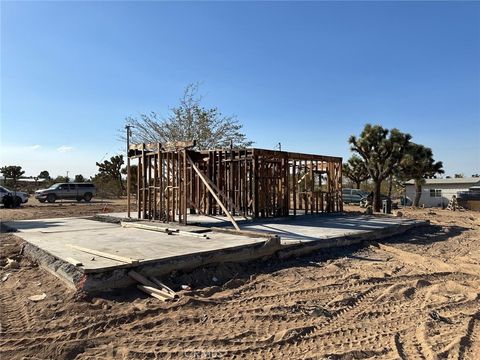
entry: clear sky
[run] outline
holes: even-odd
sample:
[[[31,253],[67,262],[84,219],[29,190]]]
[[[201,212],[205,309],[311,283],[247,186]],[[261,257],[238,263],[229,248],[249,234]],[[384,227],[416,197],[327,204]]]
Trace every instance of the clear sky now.
[[[126,117],[154,111],[164,114],[176,104],[185,86],[193,82],[201,82],[205,105],[218,106],[224,114],[236,114],[256,147],[272,148],[280,141],[284,150],[350,157],[348,137],[361,131],[365,123],[370,122],[412,133],[414,141],[431,147],[437,160],[443,160],[447,174],[462,172],[469,176],[480,171],[480,3],[470,2],[279,2],[193,3],[131,2],[7,2],[1,1],[1,165],[21,165],[29,176],[46,169],[53,175],[77,174],[92,175],[96,172],[95,162],[118,153],[125,147],[117,139]]]

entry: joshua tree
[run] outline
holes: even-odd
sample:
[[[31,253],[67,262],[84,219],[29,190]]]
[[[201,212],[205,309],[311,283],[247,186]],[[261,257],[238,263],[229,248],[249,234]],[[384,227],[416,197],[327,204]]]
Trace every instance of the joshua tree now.
[[[343,164],[343,175],[350,179],[356,184],[356,189],[360,189],[361,182],[368,180],[370,176],[364,162],[360,157],[354,155],[346,162],[348,163]]]
[[[17,182],[19,178],[23,175],[24,175],[25,171],[23,171],[21,166],[5,166],[1,168],[0,167],[0,171],[4,176],[6,183],[8,178],[9,180],[10,178],[10,183],[12,187],[16,190],[17,188]]]
[[[396,129],[389,130],[377,125],[367,124],[364,128],[359,137],[351,136],[349,142],[351,145],[351,150],[359,154],[363,160],[370,176],[374,183],[374,190],[373,205],[374,211],[380,211],[380,190],[382,182],[392,174],[404,156],[405,150],[411,138],[411,135],[403,133]]]
[[[122,165],[124,164],[123,155],[117,155],[110,158],[110,160],[106,160],[102,163],[96,163],[99,169],[99,175],[101,178],[118,181],[119,189],[123,190],[123,184],[121,174]]]
[[[407,180],[413,179],[415,183],[415,197],[413,203],[414,206],[418,207],[421,198],[422,186],[425,182],[425,178],[431,178],[437,174],[443,174],[444,172],[442,168],[443,166],[442,162],[436,162],[433,158],[433,153],[431,149],[422,145],[413,143],[409,143],[406,149],[406,152],[403,160],[401,161],[398,172],[401,177]]]

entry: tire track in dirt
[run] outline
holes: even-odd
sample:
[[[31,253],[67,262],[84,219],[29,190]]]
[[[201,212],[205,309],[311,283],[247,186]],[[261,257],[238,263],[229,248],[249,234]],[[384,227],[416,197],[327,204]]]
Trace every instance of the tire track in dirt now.
[[[62,294],[58,288],[46,288],[48,298],[42,303],[30,304],[27,318],[13,319],[20,296],[12,296],[10,291],[0,291],[0,305],[7,304],[9,309],[0,309],[0,313],[5,324],[0,337],[0,356],[6,358],[102,359],[107,358],[130,359],[210,358],[315,359],[329,357],[333,359],[388,359],[475,358],[480,352],[478,348],[479,336],[480,274],[465,274],[452,268],[433,266],[429,269],[402,262],[396,255],[369,246],[354,254],[329,261],[321,266],[313,266],[301,259],[291,261],[283,267],[274,264],[274,269],[263,272],[259,276],[241,278],[226,286],[214,284],[210,287],[191,286],[199,290],[183,293],[177,303],[160,303],[148,298],[122,299],[118,302],[106,299],[75,300]],[[433,245],[421,246],[401,243],[402,251],[415,253],[416,249],[428,258]],[[41,280],[34,269],[27,269],[23,280],[27,286]],[[0,284],[14,290],[15,282]],[[441,254],[447,247],[442,243],[436,253]]]
[[[468,322],[466,334],[461,338],[460,343],[460,347],[458,357],[459,360],[468,359],[477,359],[480,353],[480,311],[476,312]]]
[[[11,293],[3,293],[3,291],[0,295],[0,303],[1,307],[0,311],[1,331],[2,333],[6,333],[10,331],[25,331],[29,329],[31,325],[31,316],[30,312],[28,308],[28,304],[25,304],[25,299],[21,298],[19,299],[15,294]]]

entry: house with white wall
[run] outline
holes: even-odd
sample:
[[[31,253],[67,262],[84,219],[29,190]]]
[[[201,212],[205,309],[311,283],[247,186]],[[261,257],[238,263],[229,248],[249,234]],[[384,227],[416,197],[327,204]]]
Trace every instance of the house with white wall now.
[[[453,195],[457,196],[457,193],[461,191],[467,191],[474,186],[480,186],[480,178],[448,178],[444,179],[425,179],[425,184],[422,185],[422,191],[419,206],[433,207],[446,206],[452,198]],[[406,196],[412,200],[415,198],[415,184],[414,180],[410,180],[405,183],[406,189]]]

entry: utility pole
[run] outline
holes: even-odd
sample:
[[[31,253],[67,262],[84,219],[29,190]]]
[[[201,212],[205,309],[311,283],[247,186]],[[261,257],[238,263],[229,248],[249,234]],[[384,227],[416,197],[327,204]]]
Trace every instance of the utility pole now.
[[[126,132],[126,143],[127,147],[126,151],[127,161],[127,217],[130,218],[130,205],[131,207],[130,198],[130,189],[131,185],[130,172],[130,161],[129,152],[130,142],[131,128],[130,124],[125,126]]]

